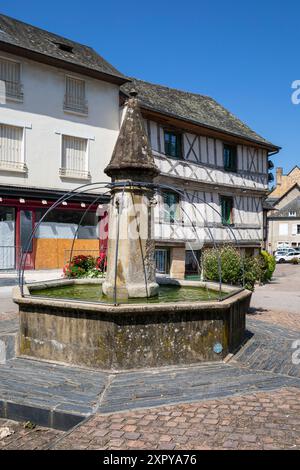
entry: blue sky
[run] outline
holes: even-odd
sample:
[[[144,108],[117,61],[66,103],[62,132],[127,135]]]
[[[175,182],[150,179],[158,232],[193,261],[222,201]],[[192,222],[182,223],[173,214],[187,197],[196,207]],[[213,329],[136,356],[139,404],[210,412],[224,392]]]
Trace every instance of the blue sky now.
[[[285,172],[300,162],[300,105],[293,105],[291,101],[291,85],[294,80],[300,80],[300,71],[298,54],[300,41],[300,2],[295,0],[244,0],[180,0],[123,0],[78,0],[1,0],[0,9],[2,13],[89,45],[94,48],[124,74],[161,84],[211,96],[248,124],[256,131],[284,149],[273,160],[276,166],[283,166]]]

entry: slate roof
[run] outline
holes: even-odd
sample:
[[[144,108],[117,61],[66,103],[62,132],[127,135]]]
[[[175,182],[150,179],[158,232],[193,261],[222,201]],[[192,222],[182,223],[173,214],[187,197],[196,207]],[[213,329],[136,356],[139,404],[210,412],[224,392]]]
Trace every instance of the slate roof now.
[[[133,87],[138,93],[138,98],[142,107],[151,110],[158,112],[199,125],[227,133],[250,140],[268,147],[274,151],[281,148],[266,140],[251,129],[245,124],[213,99],[207,96],[188,92],[131,78],[132,81],[121,86],[121,90],[126,96]]]
[[[128,106],[112,156],[109,164],[104,171],[107,175],[124,178],[124,175],[132,179],[135,175],[139,177],[143,176],[147,173],[151,177],[159,175],[159,170],[154,161],[151,148],[147,134],[144,127],[144,123],[138,103],[138,101],[133,95],[127,102]]]
[[[300,195],[293,200],[281,209],[277,210],[274,215],[277,218],[285,218],[287,217],[294,218],[289,216],[289,212],[296,212],[296,214],[295,218],[300,218]],[[273,218],[273,213],[272,216]]]
[[[25,52],[34,54],[37,61],[39,56],[41,60],[48,58],[54,59],[57,61],[63,61],[63,63],[75,66],[106,76],[107,79],[122,84],[128,79],[90,47],[73,41],[39,28],[4,15],[0,14],[0,48],[9,51],[13,48],[18,48],[21,56]],[[71,51],[63,50],[59,47],[61,43],[71,49]]]

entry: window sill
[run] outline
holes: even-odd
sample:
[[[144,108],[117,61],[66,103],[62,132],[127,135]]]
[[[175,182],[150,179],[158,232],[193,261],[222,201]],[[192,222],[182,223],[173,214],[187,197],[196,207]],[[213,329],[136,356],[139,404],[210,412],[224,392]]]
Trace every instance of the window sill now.
[[[89,171],[80,171],[62,168],[60,168],[59,173],[60,178],[71,179],[83,180],[87,181],[91,180],[91,175]]]
[[[226,223],[222,222],[222,226],[225,227],[231,227],[231,228],[235,226],[235,224],[233,223]]]
[[[66,114],[70,114],[79,116],[83,117],[87,117],[88,115],[88,110],[86,111],[80,111],[71,109],[64,107],[63,110]]]
[[[179,161],[184,161],[184,158],[181,156],[176,157],[176,156],[169,155],[165,153],[164,156],[171,159]]]
[[[19,173],[27,173],[28,169],[25,163],[15,162],[8,162],[0,161],[0,171],[12,172]]]
[[[3,96],[3,99],[6,101],[14,102],[18,103],[22,103],[24,102],[24,98],[23,96],[17,97],[9,96],[5,95],[7,96]]]

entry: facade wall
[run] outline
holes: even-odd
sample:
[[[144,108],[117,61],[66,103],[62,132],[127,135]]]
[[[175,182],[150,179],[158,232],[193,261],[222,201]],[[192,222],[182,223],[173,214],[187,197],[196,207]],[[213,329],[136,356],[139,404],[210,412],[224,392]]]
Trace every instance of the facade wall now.
[[[103,170],[110,160],[113,148],[118,135],[120,122],[119,107],[119,87],[115,85],[61,69],[9,54],[0,51],[0,57],[17,61],[21,64],[20,80],[22,85],[23,99],[18,101],[5,98],[4,82],[0,84],[0,126],[15,126],[22,129],[21,155],[22,165],[16,165],[16,168],[7,167],[7,163],[0,159],[0,209],[7,206],[10,198],[1,195],[1,188],[32,188],[43,191],[50,190],[69,191],[79,186],[92,182],[108,181],[108,177],[104,174]],[[50,194],[45,206],[41,205],[43,197],[33,203],[24,197],[20,205],[20,199],[10,200],[14,220],[0,220],[0,269],[13,269],[18,267],[22,245],[20,225],[20,214],[27,209],[35,222],[35,207],[48,208],[53,201]],[[65,258],[72,241],[68,235],[55,233],[55,227],[51,233],[35,237],[32,252],[26,258],[26,268],[47,269],[64,267]],[[78,139],[83,139],[87,146],[87,164],[83,175],[63,175],[60,170],[63,166],[62,157],[63,135]],[[88,107],[87,114],[64,110],[67,76],[71,76],[85,81],[85,96]],[[88,237],[76,241],[75,249],[87,253],[99,249],[99,239]],[[79,203],[73,207],[77,210],[82,210]]]
[[[175,179],[183,179],[193,182],[201,183],[214,186],[217,184],[230,187],[238,187],[243,189],[268,190],[268,156],[266,150],[244,145],[237,145],[237,157],[238,165],[237,172],[233,173],[224,171],[223,158],[223,141],[202,135],[194,135],[183,131],[182,148],[182,160],[178,160],[172,159],[165,155],[164,150],[164,127],[158,123],[146,120],[146,127],[155,158],[156,163],[160,169],[163,175],[171,176]]]
[[[42,64],[1,52],[0,56],[18,60],[21,64],[21,81],[23,85],[24,98],[22,102],[15,102],[10,100],[0,104],[0,123],[5,124],[19,126],[24,129],[24,139],[23,144],[24,162],[28,169],[25,173],[0,170],[0,184],[29,187],[39,187],[52,189],[69,190],[87,182],[76,179],[60,177],[62,134],[88,139],[88,169],[91,175],[91,182],[107,180],[103,172],[104,167],[108,164],[119,130],[119,90],[118,86]],[[88,102],[88,115],[84,116],[64,111],[63,107],[65,91],[65,81],[68,74],[85,80],[86,98]]]
[[[286,219],[282,218],[278,219],[269,219],[268,224],[268,251],[272,253],[276,250],[281,246],[290,247],[300,247],[300,218],[293,218]]]

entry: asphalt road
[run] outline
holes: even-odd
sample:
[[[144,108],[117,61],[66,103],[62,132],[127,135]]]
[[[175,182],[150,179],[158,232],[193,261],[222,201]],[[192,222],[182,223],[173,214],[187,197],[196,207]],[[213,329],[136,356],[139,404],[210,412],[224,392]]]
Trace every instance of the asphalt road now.
[[[280,312],[296,314],[300,314],[300,265],[282,264],[278,264],[274,274],[273,279],[270,283],[263,286],[256,286],[255,291],[252,296],[251,307],[262,311],[264,310],[268,310],[276,312]]]

